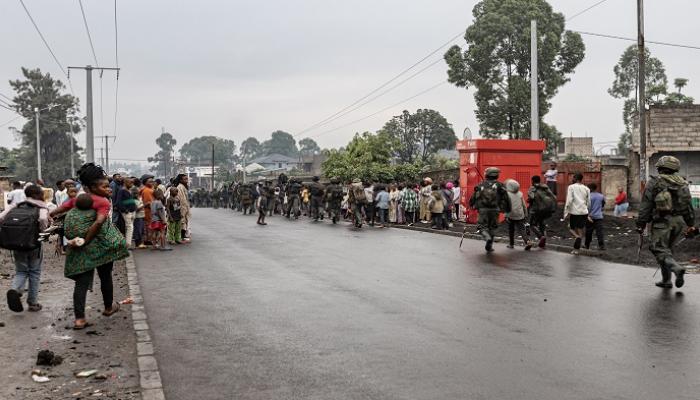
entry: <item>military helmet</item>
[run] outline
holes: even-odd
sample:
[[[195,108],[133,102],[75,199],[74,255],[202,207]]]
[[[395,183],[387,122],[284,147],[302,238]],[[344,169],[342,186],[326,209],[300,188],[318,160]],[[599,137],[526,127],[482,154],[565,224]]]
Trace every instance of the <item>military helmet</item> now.
[[[340,178],[336,177],[331,177],[330,181],[331,183],[336,184],[340,183]]]
[[[499,168],[494,167],[490,167],[485,170],[485,176],[488,177],[498,177],[500,173],[501,172]]]
[[[680,169],[680,160],[675,157],[671,156],[663,156],[656,162],[656,168],[666,168],[678,172]]]
[[[317,182],[320,180],[319,176],[313,176],[312,179],[312,181]]]
[[[363,183],[362,182],[362,180],[358,178],[354,178],[356,179],[353,179],[352,183],[355,184]]]

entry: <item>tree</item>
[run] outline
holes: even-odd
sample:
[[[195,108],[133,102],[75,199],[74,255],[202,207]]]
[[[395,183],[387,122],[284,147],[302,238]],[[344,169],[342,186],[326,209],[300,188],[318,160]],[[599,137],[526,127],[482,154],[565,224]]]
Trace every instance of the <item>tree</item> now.
[[[260,157],[263,153],[263,149],[261,143],[254,137],[249,137],[241,143],[240,150],[240,156],[245,158],[247,160],[251,160],[255,158]]]
[[[688,83],[688,79],[682,78],[676,78],[674,81],[674,85],[678,92],[669,93],[664,101],[665,104],[674,105],[693,104],[695,98],[682,94],[682,90]]]
[[[300,153],[306,155],[312,155],[316,153],[321,152],[321,149],[316,142],[316,141],[311,138],[305,138],[299,141]]]
[[[292,135],[286,132],[278,130],[272,133],[270,139],[262,143],[263,155],[280,154],[291,157],[297,157],[300,151],[297,149],[296,142]]]
[[[448,66],[448,81],[459,87],[476,89],[475,98],[477,107],[476,114],[482,135],[488,138],[497,138],[506,133],[510,139],[527,138],[530,134],[530,49],[531,20],[535,19],[538,24],[538,84],[540,120],[547,114],[551,106],[550,100],[556,95],[560,87],[569,81],[569,77],[584,58],[585,46],[579,34],[565,30],[565,17],[560,13],[555,13],[546,0],[483,0],[473,8],[474,23],[468,27],[465,36],[467,46],[464,51],[458,46],[452,46],[444,56]]]
[[[160,149],[154,156],[148,158],[148,163],[156,163],[156,166],[151,167],[151,171],[158,173],[163,172],[163,177],[167,179],[171,173],[172,164],[171,159],[174,148],[177,142],[170,133],[164,132],[155,141]]]
[[[236,149],[235,143],[231,140],[221,138],[214,136],[203,136],[192,139],[180,148],[180,155],[190,160],[190,162],[203,162],[207,165],[211,165],[212,153],[212,143],[214,146],[214,161],[217,166],[231,166],[234,161],[234,156]]]
[[[631,45],[625,51],[614,68],[615,80],[607,92],[614,98],[624,99],[622,116],[625,129],[621,135],[618,144],[618,154],[627,154],[631,145],[632,116],[638,112],[638,83],[639,79],[638,49],[637,45]],[[652,57],[649,49],[645,47],[645,104],[658,103],[661,95],[667,93],[667,78],[664,65],[659,59]]]
[[[60,94],[66,88],[61,81],[52,78],[50,74],[43,74],[40,69],[33,69],[21,68],[24,80],[17,80],[8,82],[17,95],[12,99],[15,110],[24,117],[27,121],[19,132],[21,143],[18,151],[14,153],[15,165],[15,172],[18,178],[25,180],[34,180],[37,175],[37,167],[35,109],[39,109],[40,141],[40,152],[42,164],[42,174],[45,182],[52,182],[72,176],[70,165],[72,140],[76,153],[81,150],[72,134],[80,132],[81,122],[78,116],[78,99],[68,94]],[[76,157],[76,164],[81,163],[80,159]]]
[[[437,151],[444,149],[454,149],[457,139],[452,127],[440,113],[434,110],[426,109],[418,109],[414,115],[405,110],[401,115],[394,117],[386,123],[380,132],[387,134],[393,141],[397,156],[401,162],[412,163],[418,159],[423,162],[427,162]]]

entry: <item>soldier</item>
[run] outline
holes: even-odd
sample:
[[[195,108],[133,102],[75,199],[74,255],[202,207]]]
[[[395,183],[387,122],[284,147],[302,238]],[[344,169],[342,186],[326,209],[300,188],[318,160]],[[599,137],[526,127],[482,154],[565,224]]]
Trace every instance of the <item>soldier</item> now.
[[[253,212],[253,204],[254,200],[253,191],[252,185],[247,183],[242,185],[241,190],[241,205],[244,216],[249,213],[252,214]]]
[[[351,185],[349,189],[348,197],[348,201],[352,207],[354,218],[354,224],[356,228],[362,228],[363,220],[362,212],[368,201],[365,193],[365,189],[363,184],[361,180],[357,178],[353,180]]]
[[[336,177],[332,177],[330,181],[330,185],[326,187],[325,195],[325,199],[328,205],[328,210],[330,214],[333,224],[337,223],[341,214],[341,204],[344,196],[342,188],[340,184],[340,179]]]
[[[677,263],[672,256],[672,247],[678,238],[684,233],[688,238],[693,236],[698,232],[694,225],[695,217],[688,185],[684,178],[677,174],[680,169],[680,162],[677,158],[670,156],[662,156],[656,164],[659,175],[650,179],[646,186],[642,197],[637,224],[637,230],[641,235],[648,224],[651,224],[650,249],[660,266],[662,277],[662,281],[656,283],[656,286],[667,289],[673,286],[671,282],[672,272],[676,275],[675,285],[678,289],[684,285],[685,268]]]
[[[320,219],[323,220],[323,206],[325,189],[324,185],[320,183],[320,179],[317,175],[312,178],[312,182],[309,186],[310,195],[311,199],[310,210],[310,215],[316,222]]]
[[[288,196],[286,217],[290,219],[293,214],[295,219],[298,219],[301,213],[300,208],[300,201],[301,203],[300,195],[302,188],[301,182],[297,178],[292,178],[289,182],[288,187],[288,191],[287,196]]]
[[[478,231],[486,241],[485,249],[488,253],[493,251],[494,232],[498,225],[498,221],[500,212],[510,212],[510,205],[508,199],[507,192],[502,183],[498,181],[500,169],[494,167],[486,168],[485,174],[486,178],[482,183],[475,187],[474,192],[469,202],[470,207],[478,210]]]

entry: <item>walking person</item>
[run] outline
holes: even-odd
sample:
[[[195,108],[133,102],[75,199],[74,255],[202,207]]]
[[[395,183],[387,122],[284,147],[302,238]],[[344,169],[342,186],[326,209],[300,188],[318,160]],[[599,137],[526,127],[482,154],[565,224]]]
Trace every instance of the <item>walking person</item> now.
[[[469,201],[469,206],[474,209],[478,210],[478,219],[477,223],[478,231],[486,242],[485,249],[488,252],[493,252],[493,243],[500,213],[510,211],[510,204],[508,200],[508,195],[502,183],[498,181],[501,170],[495,167],[490,167],[485,170],[485,180],[478,185]]]
[[[527,231],[528,211],[522,194],[520,190],[520,186],[518,182],[512,179],[505,180],[505,184],[510,206],[510,211],[506,213],[506,218],[508,223],[509,239],[509,245],[506,247],[513,250],[515,241],[515,232],[518,231],[524,243],[526,252],[532,248]]]
[[[650,243],[650,249],[661,269],[662,280],[656,283],[658,287],[666,289],[672,288],[672,273],[676,275],[675,286],[680,289],[684,284],[685,267],[677,263],[673,256],[673,246],[681,235],[692,237],[697,234],[698,228],[694,227],[695,219],[695,214],[687,181],[678,174],[681,164],[677,158],[670,156],[662,156],[656,164],[659,175],[649,180],[642,196],[637,224],[637,230],[641,236],[649,223],[651,224]]]
[[[325,189],[324,185],[320,183],[320,178],[317,176],[312,177],[312,182],[309,186],[310,202],[310,216],[314,221],[323,220],[323,216],[324,212],[323,203]]]
[[[572,254],[577,255],[579,254],[591,205],[590,189],[582,184],[583,176],[581,173],[576,173],[572,184],[568,186],[566,201],[564,211],[564,220],[569,219],[570,230],[575,239]]]
[[[362,181],[358,178],[353,180],[348,193],[348,200],[349,204],[352,208],[353,213],[354,225],[357,228],[362,228],[363,220],[363,210],[367,203],[367,199],[365,194],[365,190]]]
[[[598,250],[603,251],[605,250],[605,246],[603,226],[603,212],[605,205],[605,196],[597,191],[597,184],[591,182],[588,186],[590,192],[591,204],[588,218],[586,222],[586,227],[584,247],[586,249],[590,249],[594,230],[595,232],[598,243]]]
[[[528,210],[530,218],[530,227],[532,231],[538,239],[538,247],[542,249],[546,248],[546,238],[547,220],[556,212],[557,206],[556,196],[551,191],[547,185],[541,183],[541,179],[539,175],[534,175],[531,179],[531,186],[528,192]]]
[[[458,179],[453,182],[453,200],[454,216],[454,220],[459,221],[460,221],[460,212],[461,192],[461,188]]]
[[[22,312],[24,308],[21,301],[22,291],[28,281],[27,303],[29,311],[35,312],[41,310],[42,306],[38,301],[38,295],[41,277],[43,257],[43,250],[39,237],[39,233],[48,228],[50,224],[48,205],[43,201],[44,193],[40,186],[31,185],[24,189],[25,201],[12,203],[0,214],[0,247],[11,250],[15,266],[15,276],[6,295],[9,309],[14,312]]]
[[[266,225],[265,220],[268,204],[268,197],[269,193],[267,187],[260,187],[259,195],[256,201],[256,208],[258,213],[258,217],[257,224],[262,226]]]
[[[618,193],[615,199],[614,215],[617,217],[627,217],[627,213],[629,206],[628,197],[623,187],[618,187]]]
[[[390,196],[386,189],[385,185],[379,185],[379,191],[376,196],[376,209],[378,213],[379,217],[379,228],[384,228],[388,221],[388,217],[390,202]]]
[[[51,213],[55,215],[70,211],[65,218],[64,226],[66,237],[70,240],[65,262],[64,275],[75,281],[73,296],[75,320],[73,329],[83,329],[89,325],[86,319],[85,306],[87,293],[92,287],[95,269],[98,272],[104,307],[102,314],[108,317],[119,311],[119,304],[113,301],[113,285],[112,276],[113,262],[128,257],[126,241],[113,224],[109,217],[111,192],[106,174],[102,168],[92,163],[86,163],[78,170],[79,181],[86,193],[68,201]],[[75,206],[80,205],[80,210]]]

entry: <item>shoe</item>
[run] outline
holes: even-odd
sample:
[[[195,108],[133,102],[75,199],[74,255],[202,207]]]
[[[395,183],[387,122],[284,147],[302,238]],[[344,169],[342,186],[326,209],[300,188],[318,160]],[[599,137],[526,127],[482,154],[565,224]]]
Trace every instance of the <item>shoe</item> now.
[[[410,227],[414,225],[413,223],[406,224],[408,225],[406,226]]]
[[[14,312],[22,312],[24,309],[21,300],[21,293],[13,289],[7,290],[7,301],[9,309]]]
[[[454,227],[454,224],[453,223],[449,223],[448,226],[450,228]]]
[[[510,245],[505,246],[509,249],[514,249],[514,245],[509,244]]]
[[[539,240],[538,245],[539,248],[544,249],[546,245],[546,237],[542,236]]]
[[[671,282],[660,281],[655,283],[655,286],[665,289],[671,289],[673,286]]]
[[[581,238],[576,238],[574,244],[574,249],[580,249],[581,245]]]
[[[145,249],[149,247],[144,244],[141,244],[137,246],[137,249]]]
[[[525,247],[525,251],[530,251],[533,246],[532,244],[528,242]]]
[[[32,304],[28,304],[28,311],[33,312],[37,312],[42,310],[43,306],[39,303],[36,303]]]
[[[579,255],[580,253],[581,252],[577,249],[575,249],[570,253],[573,255]]]
[[[675,287],[679,288],[683,287],[684,283],[684,278],[685,270],[682,269],[677,272],[676,273]]]
[[[493,240],[487,240],[485,247],[485,250],[488,252],[492,252],[494,251],[493,246]]]

